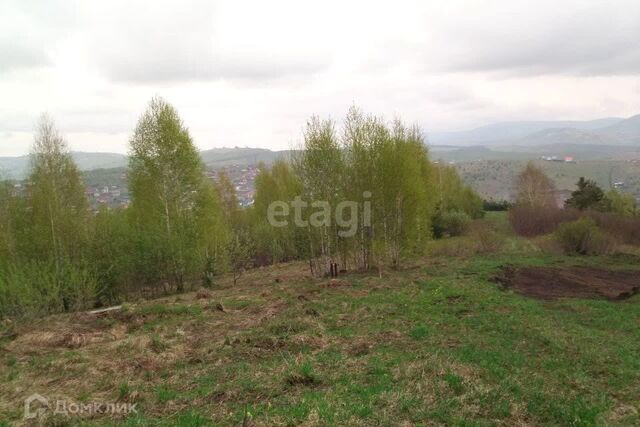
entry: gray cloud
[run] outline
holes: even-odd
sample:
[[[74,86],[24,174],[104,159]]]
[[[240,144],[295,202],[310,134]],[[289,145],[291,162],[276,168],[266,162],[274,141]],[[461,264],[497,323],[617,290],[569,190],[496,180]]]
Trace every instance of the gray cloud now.
[[[0,73],[10,71],[16,69],[29,68],[43,66],[50,64],[49,58],[45,50],[37,47],[22,43],[18,40],[13,41],[7,40],[0,40]]]
[[[5,0],[0,5],[0,55],[0,72],[47,66],[52,64],[50,53],[55,47],[57,42],[69,32],[74,25],[76,17],[71,3],[55,0],[44,2],[33,0]]]
[[[436,26],[434,34],[435,42],[447,47],[437,59],[435,69],[458,72],[499,72],[508,76],[521,75],[525,76],[551,74],[586,76],[613,75],[631,75],[640,73],[640,2],[621,0],[614,2],[605,2],[597,0],[589,2],[555,2],[545,1],[524,6],[522,2],[488,3],[480,10],[470,16],[455,14],[441,26]]]
[[[149,84],[215,80],[219,79],[259,81],[270,81],[275,79],[319,72],[325,68],[322,62],[297,61],[291,58],[254,57],[250,58],[243,57],[237,58],[227,55],[216,55],[212,53],[201,55],[185,46],[176,46],[171,49],[164,50],[155,55],[152,49],[137,53],[133,53],[131,57],[102,57],[103,68],[111,80],[121,83],[134,83]]]
[[[478,49],[462,58],[453,61],[446,67],[450,71],[477,72],[502,72],[509,76],[527,76],[556,74],[582,76],[623,75],[631,75],[640,73],[640,50],[625,41],[611,40],[600,40],[591,44],[587,38],[578,36],[579,42],[562,37],[551,39],[538,40],[533,43],[505,43],[500,50],[488,50]]]
[[[90,53],[110,80],[125,83],[175,83],[183,81],[203,81],[219,79],[269,80],[295,75],[318,72],[326,66],[326,57],[300,52],[290,53],[282,50],[282,46],[270,45],[264,35],[244,21],[236,22],[237,26],[251,36],[238,42],[218,28],[218,24],[226,18],[213,1],[191,0],[184,2],[154,2],[154,8],[142,11],[130,10],[130,4],[114,2],[112,6],[95,17],[100,21],[96,27],[90,29]]]
[[[0,91],[4,100],[0,112],[0,152],[17,152],[30,143],[34,120],[39,112],[47,109],[77,148],[124,150],[127,138],[150,97],[159,94],[174,103],[203,148],[226,145],[255,145],[283,148],[299,138],[303,122],[311,113],[340,118],[353,102],[369,112],[425,124],[425,130],[450,130],[481,125],[491,121],[564,118],[579,119],[636,113],[640,67],[640,3],[636,0],[502,0],[427,2],[416,0],[398,0],[393,4],[360,0],[313,3],[288,0],[257,2],[250,0],[112,0],[95,3],[83,0],[0,0]]]
[[[36,117],[35,115],[28,114],[6,113],[0,113],[0,132],[4,132],[8,134],[12,132],[28,132],[33,130],[34,128]]]
[[[139,112],[132,112],[116,108],[94,108],[88,107],[83,109],[60,109],[54,112],[47,112],[62,132],[91,132],[109,134],[124,132],[129,132],[135,124],[138,117]],[[33,133],[41,112],[36,112],[30,113],[12,113],[0,112],[0,132],[22,132]]]

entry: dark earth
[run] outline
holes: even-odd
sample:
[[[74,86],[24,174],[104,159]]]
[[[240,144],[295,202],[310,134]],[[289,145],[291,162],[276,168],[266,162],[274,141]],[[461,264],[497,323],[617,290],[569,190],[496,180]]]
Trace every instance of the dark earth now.
[[[640,292],[640,271],[621,270],[621,271],[584,267],[555,268],[551,267],[528,267],[522,268],[504,267],[502,271],[494,280],[505,288],[526,296],[547,300],[562,298],[574,298],[620,300],[626,299]]]

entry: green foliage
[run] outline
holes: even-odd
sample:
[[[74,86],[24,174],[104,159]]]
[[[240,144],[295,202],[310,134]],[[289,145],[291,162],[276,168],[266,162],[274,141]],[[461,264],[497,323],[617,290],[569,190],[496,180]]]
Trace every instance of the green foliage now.
[[[0,185],[0,285],[0,317],[9,316],[16,317],[38,315],[82,309],[93,306],[100,289],[95,270],[87,256],[90,216],[80,173],[72,159],[65,141],[47,116],[42,116],[38,125],[31,156],[31,168],[25,198],[17,196],[8,182]]]
[[[453,390],[456,395],[460,395],[464,391],[464,387],[463,378],[451,372],[447,372],[443,378],[449,387]]]
[[[593,265],[606,269],[637,268],[637,258],[554,256],[538,252],[519,253],[508,250],[488,257],[484,254],[456,260],[430,257],[412,268],[388,272],[382,277],[354,275],[341,278],[349,291],[338,292],[336,288],[314,287],[312,306],[321,314],[310,319],[299,302],[284,310],[275,310],[267,322],[255,322],[256,309],[281,305],[283,296],[295,299],[311,290],[303,274],[282,282],[277,292],[262,292],[248,286],[211,292],[214,300],[242,301],[254,297],[254,310],[239,310],[229,315],[206,309],[194,318],[191,313],[162,316],[153,332],[130,327],[127,335],[76,348],[72,359],[65,348],[44,347],[35,340],[20,339],[20,346],[10,345],[18,363],[12,367],[0,360],[0,374],[5,390],[27,389],[35,378],[46,376],[51,380],[41,386],[43,395],[53,395],[62,387],[73,389],[82,377],[81,394],[93,397],[106,393],[125,402],[141,402],[138,415],[115,419],[106,415],[82,420],[83,425],[182,425],[197,425],[198,413],[210,417],[203,425],[240,426],[245,418],[257,425],[393,425],[419,425],[427,420],[441,425],[516,425],[524,419],[532,425],[638,425],[638,413],[632,409],[637,401],[638,295],[622,302],[591,299],[539,300],[504,291],[490,281],[504,266],[506,258],[515,267]],[[8,394],[3,419],[20,424],[23,415],[21,407],[24,396]],[[127,369],[99,370],[86,376],[87,366],[110,364],[115,356]],[[137,325],[140,316],[115,316],[118,328]],[[50,327],[55,331],[70,331],[72,326],[59,319]],[[256,278],[279,271],[275,268],[251,274]],[[211,338],[230,337],[227,346]],[[187,300],[184,305],[200,306],[200,302]],[[211,401],[215,399],[219,410],[211,411]],[[176,328],[187,330],[185,335],[177,334]],[[430,243],[452,242],[459,239],[448,239]]]
[[[222,171],[213,183],[205,174],[203,162],[176,110],[164,100],[155,97],[140,118],[130,140],[130,163],[127,177],[132,198],[131,208],[111,210],[105,207],[92,214],[84,193],[81,176],[63,139],[49,118],[42,118],[34,142],[31,172],[25,198],[16,195],[10,183],[0,184],[0,253],[2,264],[0,316],[40,314],[120,303],[128,293],[179,290],[197,280],[211,288],[216,274],[231,270],[235,283],[246,268],[256,265],[307,258],[315,276],[326,275],[334,262],[342,268],[367,269],[386,266],[398,267],[405,256],[422,253],[431,237],[435,212],[446,234],[459,234],[470,219],[483,216],[482,199],[460,180],[454,169],[432,165],[420,129],[406,126],[398,120],[389,123],[351,107],[339,131],[333,121],[310,118],[304,132],[304,149],[296,153],[290,162],[278,161],[270,168],[262,167],[257,177],[255,203],[250,209],[241,209],[231,179]],[[298,226],[293,208],[282,228],[269,223],[267,213],[274,202],[290,203],[296,199],[308,204],[300,212],[304,220],[319,219],[320,226]],[[330,206],[328,214],[317,211],[318,204]]]
[[[123,210],[110,210],[102,207],[95,216],[91,234],[90,255],[97,274],[97,280],[100,285],[99,301],[104,305],[116,304],[125,292],[134,285],[134,276],[132,272],[138,265],[136,261],[142,254],[136,253],[135,236],[135,230],[130,224],[128,212]]]
[[[433,179],[435,186],[435,192],[437,196],[437,208],[432,219],[432,226],[434,237],[439,238],[445,236],[458,236],[464,233],[472,219],[477,219],[484,216],[484,210],[483,201],[480,196],[476,193],[468,186],[464,184],[454,167],[445,165],[437,164],[434,169],[433,174]]]
[[[296,365],[286,376],[286,382],[291,386],[312,386],[320,384],[320,380],[317,375],[311,362],[306,360],[301,363],[296,363]]]
[[[511,203],[505,200],[502,201],[490,199],[491,200],[483,200],[483,208],[485,212],[498,212],[507,211],[511,208]]]
[[[124,382],[121,382],[118,389],[119,391],[119,395],[118,397],[120,401],[124,400],[125,399],[129,396],[131,392],[131,388],[128,382],[126,381],[122,381]]]
[[[229,192],[228,178],[219,189],[207,178],[198,152],[174,108],[161,99],[154,99],[141,118],[131,139],[129,182],[133,200],[132,209],[124,210],[101,209],[92,217],[85,195],[80,173],[73,161],[64,140],[46,116],[40,122],[33,147],[31,172],[25,197],[16,196],[10,183],[0,184],[0,251],[3,275],[0,279],[0,291],[5,298],[0,304],[0,316],[42,314],[80,309],[96,305],[107,305],[119,302],[125,294],[143,287],[182,290],[185,283],[196,277],[206,277],[211,280],[212,275],[225,270],[228,264],[227,249],[232,219],[241,218],[236,206],[235,192]]]
[[[374,253],[378,263],[386,262],[395,267],[399,266],[403,256],[423,251],[426,243],[431,237],[431,223],[435,202],[432,196],[432,168],[422,132],[416,127],[409,128],[396,119],[389,130],[379,132],[383,137],[381,141],[373,140],[370,156],[373,160],[374,181],[375,185],[371,190],[373,211],[374,249],[378,250],[378,254]],[[380,231],[376,236],[375,229]]]
[[[593,220],[586,218],[582,218],[577,221],[561,224],[556,232],[556,238],[566,253],[575,253],[583,255],[593,255],[608,253],[613,245],[609,237],[601,231]]]
[[[226,249],[227,242],[231,237],[232,228],[241,221],[243,216],[238,212],[233,223],[226,219],[229,215],[221,203],[219,194],[212,183],[205,179],[200,190],[197,194],[196,202],[193,211],[195,222],[193,249],[197,258],[196,274],[206,271],[211,265],[212,259],[217,272],[225,271],[229,261]]]
[[[254,203],[248,214],[255,242],[255,258],[259,264],[276,263],[305,257],[308,252],[308,230],[296,227],[292,213],[287,217],[288,225],[283,227],[275,227],[268,223],[268,210],[271,203],[279,201],[289,202],[302,195],[302,183],[289,164],[283,161],[276,161],[270,169],[261,164],[255,183],[256,190]]]
[[[616,190],[610,190],[605,195],[603,201],[603,211],[611,212],[623,216],[631,216],[638,215],[639,212],[635,198],[630,194],[622,193]]]
[[[230,259],[234,282],[234,286],[245,270],[251,267],[252,263],[252,255],[254,252],[254,245],[251,236],[247,230],[239,229],[238,230],[234,230],[227,244],[227,250]]]
[[[0,182],[0,259],[7,259],[15,254],[16,248],[15,234],[14,231],[16,216],[16,211],[15,206],[18,200],[13,194],[11,182]]]
[[[334,122],[313,117],[308,121],[304,134],[304,147],[292,159],[292,168],[283,162],[278,162],[270,169],[262,168],[256,180],[256,195],[250,218],[256,242],[258,261],[266,260],[272,262],[307,257],[313,274],[319,276],[328,275],[330,263],[337,263],[342,268],[366,269],[388,265],[396,268],[404,256],[423,252],[432,236],[433,215],[457,211],[465,215],[452,215],[452,233],[457,234],[453,222],[466,223],[469,218],[481,218],[484,214],[482,200],[472,189],[464,184],[452,167],[432,165],[423,136],[417,127],[408,127],[398,120],[388,124],[379,117],[367,116],[354,107],[349,110],[340,132]],[[289,203],[298,197],[306,206],[301,210],[302,220],[321,219],[318,226],[296,227],[293,209],[284,216],[283,227],[274,227],[266,221],[268,206],[277,201]],[[350,209],[346,214],[350,221],[345,221],[345,211],[339,216],[336,208],[342,202],[348,202]],[[332,211],[325,215],[321,206],[329,206]],[[344,223],[350,226],[345,234]]]
[[[330,120],[322,120],[315,116],[307,122],[304,132],[304,149],[294,161],[294,168],[300,179],[302,186],[302,199],[310,207],[315,203],[327,203],[334,208],[340,200],[344,200],[345,161],[337,135],[334,122]],[[330,263],[334,261],[338,251],[337,225],[334,217],[330,217],[318,227],[308,227],[309,254],[312,273],[316,275],[327,275]],[[304,218],[310,218],[312,209],[307,209],[303,212]]]
[[[421,340],[429,336],[431,332],[429,327],[426,325],[421,324],[416,326],[410,330],[409,335],[415,340]]]
[[[67,262],[57,263],[53,261],[37,261],[33,260],[20,263],[7,263],[0,266],[0,317],[24,317],[39,316],[61,312],[87,309],[92,307],[99,291],[94,271],[86,265]]]
[[[439,164],[435,167],[433,175],[437,197],[438,209],[439,212],[455,211],[460,211],[465,213],[470,217],[474,219],[480,218],[484,215],[483,202],[480,196],[476,193],[468,186],[464,184],[454,167]]]
[[[438,238],[446,236],[452,237],[464,234],[471,222],[471,217],[464,212],[458,211],[446,211],[444,212],[439,212],[434,218],[433,224],[434,236]]]
[[[149,344],[151,349],[156,353],[161,353],[165,351],[168,347],[164,340],[159,336],[157,334],[153,334],[151,337],[150,344]]]
[[[209,254],[205,260],[204,270],[202,277],[202,284],[204,288],[210,289],[214,287],[215,283],[215,276],[217,275],[218,269],[215,258]]]
[[[171,305],[157,304],[153,304],[144,306],[137,311],[138,314],[145,315],[170,316],[174,316],[187,315],[196,316],[202,313],[202,309],[200,307],[180,304]]]
[[[224,170],[217,173],[217,180],[215,186],[219,196],[223,209],[226,218],[229,223],[232,223],[238,219],[239,210],[239,206],[236,191],[234,185],[229,176]]]
[[[156,272],[156,274],[144,274],[147,284],[170,283],[181,291],[187,278],[204,271],[208,257],[221,255],[227,235],[218,196],[212,184],[204,174],[204,167],[197,150],[187,130],[183,125],[175,109],[164,100],[156,98],[152,100],[148,109],[140,119],[131,140],[130,167],[129,177],[132,196],[132,214],[139,245],[150,255],[139,264],[140,270],[146,273]]]
[[[89,211],[80,172],[72,159],[66,143],[51,120],[46,116],[41,116],[32,151],[27,203],[28,207],[27,213],[29,222],[28,243],[29,255],[61,262],[64,258],[77,259],[81,258],[87,242]]]
[[[577,184],[578,189],[572,192],[572,196],[565,203],[565,207],[572,207],[581,210],[591,209],[600,210],[604,209],[603,203],[604,197],[604,191],[597,185],[595,181],[586,179],[582,176]]]

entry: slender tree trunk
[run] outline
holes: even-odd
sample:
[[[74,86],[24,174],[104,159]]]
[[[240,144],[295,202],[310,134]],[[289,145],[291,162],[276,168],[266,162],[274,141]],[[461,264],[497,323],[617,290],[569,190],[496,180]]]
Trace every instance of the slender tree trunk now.
[[[310,270],[312,277],[315,277],[314,262],[314,258],[315,258],[314,254],[313,243],[313,238],[310,225],[308,225],[307,231],[308,229],[309,245],[309,260]]]

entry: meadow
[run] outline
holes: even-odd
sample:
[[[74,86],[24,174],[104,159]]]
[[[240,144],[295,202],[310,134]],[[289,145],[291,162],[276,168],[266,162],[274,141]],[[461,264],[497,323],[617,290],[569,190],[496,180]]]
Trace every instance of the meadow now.
[[[73,402],[136,402],[138,413],[118,418],[102,416],[72,418],[48,413],[47,425],[247,426],[296,425],[405,426],[452,425],[464,426],[521,425],[638,425],[640,394],[640,325],[639,295],[621,300],[560,298],[548,299],[530,298],[500,285],[495,278],[506,268],[596,266],[614,271],[634,271],[640,279],[639,254],[588,256],[553,255],[539,250],[533,242],[508,233],[503,214],[487,218],[498,241],[494,251],[460,251],[456,248],[473,248],[477,239],[465,236],[434,241],[427,256],[410,260],[398,269],[372,273],[348,273],[336,279],[311,278],[306,264],[295,262],[250,270],[234,286],[231,276],[223,276],[213,288],[150,300],[130,300],[119,310],[98,314],[81,313],[56,315],[30,322],[4,325],[0,370],[0,417],[4,425],[23,424],[23,399],[32,393]]]

